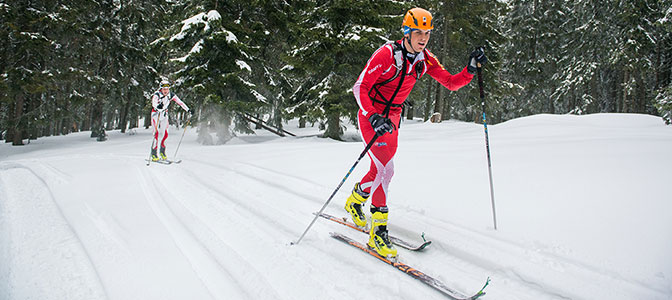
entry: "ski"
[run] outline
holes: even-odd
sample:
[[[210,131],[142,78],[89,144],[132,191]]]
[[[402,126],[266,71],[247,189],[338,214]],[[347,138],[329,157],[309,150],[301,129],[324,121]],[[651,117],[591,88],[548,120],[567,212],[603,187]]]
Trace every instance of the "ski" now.
[[[448,287],[440,281],[408,265],[398,261],[394,261],[385,257],[380,256],[377,252],[362,244],[342,234],[331,232],[331,237],[357,248],[386,263],[433,288],[449,298],[455,300],[473,300],[477,299],[485,294],[484,289],[488,286],[490,279],[488,278],[483,288],[470,297],[464,295]]]
[[[157,163],[167,165],[174,164],[178,164],[182,162],[182,160],[174,160],[176,161],[166,159],[164,160],[153,161],[153,160],[146,159],[148,165],[151,163]]]
[[[395,245],[408,250],[413,251],[422,251],[433,242],[424,240],[424,234],[423,237],[424,242],[419,245],[415,245],[411,243],[401,239],[393,236],[389,236],[390,241]],[[340,218],[324,213],[318,215],[323,218],[327,219],[351,228],[368,235],[370,230],[359,227],[345,218]]]

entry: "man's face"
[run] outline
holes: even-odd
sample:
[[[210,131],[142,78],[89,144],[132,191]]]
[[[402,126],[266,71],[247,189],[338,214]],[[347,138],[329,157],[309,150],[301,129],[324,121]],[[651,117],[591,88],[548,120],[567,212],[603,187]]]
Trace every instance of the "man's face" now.
[[[161,91],[164,96],[168,95],[169,91],[169,88],[165,87],[160,89],[162,90]]]
[[[409,35],[410,35],[410,39],[409,40],[413,49],[418,52],[420,52],[425,49],[426,46],[430,38],[431,32],[431,30],[422,30],[418,29],[416,30],[412,30]]]

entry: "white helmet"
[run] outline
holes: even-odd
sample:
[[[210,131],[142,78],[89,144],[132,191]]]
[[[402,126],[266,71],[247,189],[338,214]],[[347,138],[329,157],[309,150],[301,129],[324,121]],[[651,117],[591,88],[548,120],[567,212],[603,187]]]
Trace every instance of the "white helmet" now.
[[[160,83],[160,88],[170,88],[171,85],[169,81],[167,80],[162,80]]]

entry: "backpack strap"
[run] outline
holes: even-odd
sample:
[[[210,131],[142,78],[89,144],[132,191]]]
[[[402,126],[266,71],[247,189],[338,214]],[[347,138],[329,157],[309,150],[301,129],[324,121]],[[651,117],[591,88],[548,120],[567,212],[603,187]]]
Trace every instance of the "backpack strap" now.
[[[391,45],[392,49],[392,55],[395,61],[395,75],[388,79],[384,81],[374,85],[372,88],[375,92],[382,100],[378,100],[373,97],[371,98],[373,102],[381,103],[386,105],[383,115],[387,118],[389,118],[389,112],[391,107],[403,107],[404,103],[400,104],[392,104],[403,83],[404,79],[406,75],[407,61],[404,56],[405,56],[405,52],[403,48],[399,43],[395,42],[390,42],[385,45]],[[389,100],[385,98],[379,90],[378,87],[391,83],[393,81],[398,77],[401,72],[401,78],[397,87],[392,95]]]

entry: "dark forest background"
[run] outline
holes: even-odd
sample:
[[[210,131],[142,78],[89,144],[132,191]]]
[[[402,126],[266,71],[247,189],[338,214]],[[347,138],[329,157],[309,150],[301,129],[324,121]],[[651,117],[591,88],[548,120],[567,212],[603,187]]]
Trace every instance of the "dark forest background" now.
[[[469,0],[463,1],[266,1],[242,0],[210,1],[100,0],[0,1],[0,138],[19,146],[29,139],[89,130],[94,138],[106,130],[126,130],[149,126],[150,96],[163,78],[175,83],[171,89],[193,109],[194,115],[185,115],[178,106],[172,108],[173,119],[182,125],[189,117],[200,132],[216,131],[217,140],[201,139],[203,144],[224,143],[236,133],[250,132],[255,117],[261,118],[269,127],[282,128],[285,120],[298,118],[301,125],[320,124],[326,137],[340,139],[344,122],[355,120],[357,107],[350,89],[373,51],[389,40],[401,39],[400,23],[406,10],[418,6],[433,12],[435,28],[428,47],[452,74],[465,67],[470,51],[483,44],[490,61],[484,69],[488,114],[491,124],[533,114],[643,113],[661,116],[669,123],[672,116],[672,0],[658,1],[581,0],[567,1],[514,0],[506,1]],[[413,104],[406,117],[427,119],[437,111],[445,119],[479,122],[482,107],[475,84],[451,93],[428,76],[418,83],[409,98]]]

